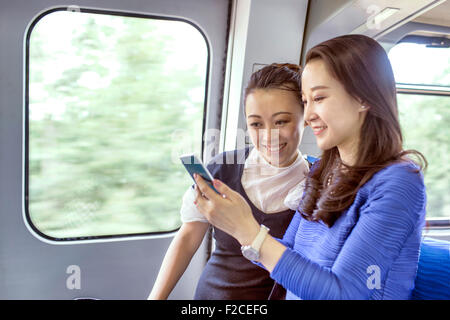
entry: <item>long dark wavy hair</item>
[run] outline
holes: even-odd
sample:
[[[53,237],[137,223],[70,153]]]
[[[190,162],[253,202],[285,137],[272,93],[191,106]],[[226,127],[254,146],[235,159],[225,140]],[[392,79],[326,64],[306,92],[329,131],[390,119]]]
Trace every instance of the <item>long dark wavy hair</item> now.
[[[318,164],[314,166],[306,182],[304,195],[299,207],[299,211],[307,220],[314,221],[321,220],[330,227],[353,202],[359,189],[377,172],[383,168],[393,163],[403,161],[413,161],[408,156],[413,155],[421,170],[425,170],[427,162],[424,156],[416,150],[403,150],[403,140],[398,115],[395,80],[390,62],[384,49],[374,39],[361,35],[345,35],[320,43],[308,51],[306,58],[306,64],[314,59],[321,59],[325,64],[330,74],[342,84],[349,95],[369,107],[361,129],[356,163],[350,166],[345,164],[341,161],[337,147],[332,148],[324,151]]]

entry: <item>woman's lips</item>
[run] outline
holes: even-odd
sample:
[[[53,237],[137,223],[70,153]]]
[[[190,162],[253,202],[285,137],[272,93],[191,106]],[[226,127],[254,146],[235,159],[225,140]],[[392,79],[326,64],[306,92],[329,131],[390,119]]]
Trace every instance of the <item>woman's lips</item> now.
[[[318,136],[319,135],[323,133],[327,128],[327,126],[317,126],[312,128],[314,135]]]

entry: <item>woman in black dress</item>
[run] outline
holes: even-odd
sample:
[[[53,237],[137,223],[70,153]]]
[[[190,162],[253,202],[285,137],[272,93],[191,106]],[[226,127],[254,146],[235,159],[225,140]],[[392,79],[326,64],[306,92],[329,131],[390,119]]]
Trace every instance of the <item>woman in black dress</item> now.
[[[244,197],[250,205],[255,219],[270,228],[272,236],[281,238],[290,222],[303,192],[305,178],[309,170],[309,166],[298,149],[304,128],[303,111],[301,100],[301,84],[300,67],[292,64],[272,64],[254,73],[251,78],[245,91],[245,114],[250,137],[254,147],[220,153],[207,166],[214,178],[221,180]],[[242,256],[240,245],[233,237],[214,227],[215,249],[200,278],[194,299],[234,300],[239,299],[263,300],[268,298],[274,284],[268,272],[258,267]],[[166,299],[186,269],[192,257],[200,245],[204,236],[210,225],[194,205],[195,193],[194,188],[189,188],[184,195],[181,211],[182,225],[167,252],[149,299]]]

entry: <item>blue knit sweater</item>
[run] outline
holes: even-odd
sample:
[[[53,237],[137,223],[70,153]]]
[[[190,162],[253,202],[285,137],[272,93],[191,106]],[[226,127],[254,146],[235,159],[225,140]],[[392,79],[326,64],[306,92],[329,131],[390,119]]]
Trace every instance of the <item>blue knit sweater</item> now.
[[[404,162],[391,165],[377,172],[358,192],[354,202],[330,228],[321,221],[317,222],[308,221],[296,212],[281,242],[287,247],[270,276],[287,289],[286,299],[409,299],[413,289],[417,268],[422,229],[424,225],[426,197],[422,173],[413,173],[417,166],[409,162]]]

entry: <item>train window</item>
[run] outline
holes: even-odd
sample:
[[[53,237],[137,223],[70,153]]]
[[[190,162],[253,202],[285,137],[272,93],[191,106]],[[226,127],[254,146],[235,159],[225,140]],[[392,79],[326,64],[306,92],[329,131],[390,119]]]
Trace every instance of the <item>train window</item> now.
[[[428,168],[425,174],[425,182],[427,190],[427,218],[450,218],[450,198],[448,192],[450,188],[450,70],[450,49],[447,45],[439,47],[416,43],[398,43],[389,53],[398,87],[398,97],[399,115],[404,137],[405,147],[416,149],[423,153],[428,162]]]
[[[398,94],[399,112],[406,148],[413,148],[423,153],[428,162],[428,167],[424,175],[427,192],[427,217],[446,217],[450,216],[450,198],[448,192],[450,188],[450,125],[450,97],[424,95],[404,94]]]
[[[204,34],[191,23],[182,19],[114,13],[95,10],[66,10],[58,9],[44,14],[34,21],[27,34],[26,61],[27,83],[26,93],[25,176],[25,208],[28,221],[35,231],[47,238],[59,240],[87,239],[174,231],[180,226],[179,211],[182,195],[191,183],[177,157],[180,144],[201,155],[209,59],[209,49]]]
[[[435,44],[431,43],[417,43],[401,42],[392,48],[389,53],[389,57],[393,63],[392,64],[393,69],[397,83],[404,84],[409,84],[443,86],[450,87],[450,48],[441,44],[441,42]],[[443,43],[448,44],[449,40]]]

